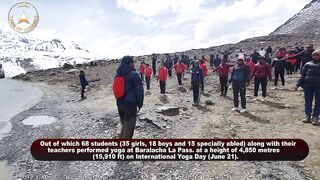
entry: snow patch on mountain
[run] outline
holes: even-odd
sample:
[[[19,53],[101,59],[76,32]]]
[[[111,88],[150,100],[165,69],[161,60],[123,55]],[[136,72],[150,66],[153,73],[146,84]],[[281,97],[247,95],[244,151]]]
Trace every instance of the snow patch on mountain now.
[[[86,63],[92,61],[96,59],[88,50],[82,48],[74,42],[69,42],[58,39],[53,39],[49,41],[39,40],[41,39],[35,39],[26,35],[22,35],[17,33],[5,32],[0,29],[0,63],[3,64],[3,67],[7,76],[14,76],[28,71],[44,69],[55,68],[61,66],[65,63],[76,64]]]
[[[290,34],[309,33],[320,34],[320,0],[313,0],[303,8],[299,13],[295,15],[291,18],[285,23],[281,26],[276,29],[271,35],[282,34]]]

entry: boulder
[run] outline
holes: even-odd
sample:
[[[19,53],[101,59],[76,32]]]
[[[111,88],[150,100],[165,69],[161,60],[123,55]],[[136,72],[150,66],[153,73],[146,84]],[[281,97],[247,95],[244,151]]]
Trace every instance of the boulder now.
[[[157,107],[156,112],[162,114],[166,116],[174,116],[179,115],[179,108],[177,107],[165,107],[163,106],[158,108]]]

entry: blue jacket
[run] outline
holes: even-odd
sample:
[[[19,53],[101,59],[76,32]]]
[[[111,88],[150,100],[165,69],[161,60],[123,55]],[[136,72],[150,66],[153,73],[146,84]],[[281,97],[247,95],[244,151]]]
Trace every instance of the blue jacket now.
[[[239,82],[243,83],[251,81],[250,80],[250,71],[249,66],[244,64],[244,65],[240,67],[240,66],[237,65],[235,66],[234,67],[231,74],[231,81],[234,82]]]
[[[89,85],[86,79],[84,74],[81,74],[79,75],[80,81],[81,86],[84,86]]]
[[[306,87],[304,86],[315,87],[320,88],[320,63],[315,63],[314,61],[310,61],[303,66],[301,74],[301,78],[298,81],[297,86],[300,87]]]
[[[193,67],[191,74],[191,83],[194,84],[202,84],[203,82],[203,71],[198,67],[194,68]]]
[[[143,105],[144,98],[144,94],[143,85],[139,76],[137,72],[130,68],[128,64],[125,63],[121,63],[117,71],[117,76],[124,76],[125,78],[125,95],[122,99],[117,99],[117,106],[120,108],[137,108],[137,107],[141,108]]]

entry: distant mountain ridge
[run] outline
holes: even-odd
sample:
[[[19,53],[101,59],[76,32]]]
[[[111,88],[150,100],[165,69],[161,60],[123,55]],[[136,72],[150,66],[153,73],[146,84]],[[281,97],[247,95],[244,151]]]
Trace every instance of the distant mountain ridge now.
[[[308,4],[297,14],[292,17],[286,22],[275,30],[275,31],[271,33],[271,35],[282,34],[304,34],[309,33],[320,34],[320,0],[313,0]]]
[[[33,38],[19,34],[15,33],[7,32],[0,30],[0,62],[3,66],[5,70],[7,76],[13,76],[33,70],[46,69],[58,67],[66,63],[81,63],[91,61],[95,59],[91,53],[87,50],[82,48],[74,42],[70,42],[64,41],[58,39],[54,39],[47,41],[42,40]]]

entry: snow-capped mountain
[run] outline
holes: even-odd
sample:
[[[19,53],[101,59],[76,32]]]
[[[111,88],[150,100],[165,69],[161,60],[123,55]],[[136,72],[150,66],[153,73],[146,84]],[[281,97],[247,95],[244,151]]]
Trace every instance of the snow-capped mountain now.
[[[295,15],[291,18],[285,23],[281,26],[276,29],[271,35],[280,34],[294,34],[309,33],[320,34],[320,0],[313,0],[303,8],[299,13]]]
[[[41,40],[15,33],[7,32],[0,30],[0,63],[2,64],[7,76],[11,77],[28,71],[35,70],[53,68],[61,66],[65,63],[69,63],[72,64],[77,63],[77,64],[91,61],[95,59],[93,55],[87,50],[80,47],[74,42],[67,42],[57,39],[55,39],[48,41]]]

